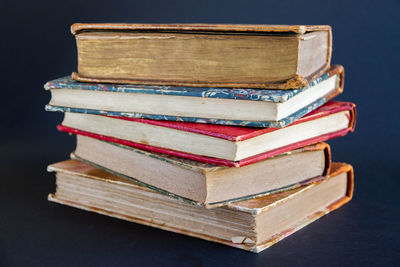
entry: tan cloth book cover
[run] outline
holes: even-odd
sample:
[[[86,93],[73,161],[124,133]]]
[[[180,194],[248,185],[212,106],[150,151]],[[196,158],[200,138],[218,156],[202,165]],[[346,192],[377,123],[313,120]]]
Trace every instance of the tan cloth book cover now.
[[[307,26],[303,25],[239,25],[205,24],[79,24],[72,25],[71,30],[76,37],[78,52],[78,72],[73,74],[73,78],[79,81],[102,83],[120,83],[158,85],[213,87],[256,88],[287,89],[303,87],[329,69],[332,50],[332,40],[331,27],[326,25]]]

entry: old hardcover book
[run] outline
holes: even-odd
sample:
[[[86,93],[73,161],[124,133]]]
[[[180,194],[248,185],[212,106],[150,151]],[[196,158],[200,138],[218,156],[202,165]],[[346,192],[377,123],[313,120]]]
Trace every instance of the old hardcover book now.
[[[270,195],[233,203],[210,210],[161,194],[118,177],[78,161],[70,160],[50,165],[47,170],[56,172],[57,193],[49,195],[48,199],[54,202],[146,225],[207,240],[258,253],[321,217],[345,204],[351,199],[353,191],[353,171],[351,166],[343,163],[334,163],[328,177],[297,188]]]
[[[276,88],[281,89],[302,88],[329,68],[331,56],[331,27],[323,25],[314,26],[258,25],[160,24],[75,24],[70,28],[76,39],[78,54],[78,73],[73,73],[73,78],[79,81],[92,82],[122,83],[158,85],[222,87],[249,88]]]
[[[128,146],[214,164],[235,167],[244,166],[303,146],[320,142],[346,134],[354,129],[355,121],[355,105],[347,102],[336,102],[332,101],[288,126],[284,128],[250,128],[216,125],[136,119],[120,117],[102,116],[87,114],[66,112],[64,120],[58,129],[65,132],[87,136],[101,140],[112,142]]]
[[[255,195],[266,194],[298,186],[305,180],[322,176],[328,172],[330,165],[330,150],[327,144],[321,143],[305,147],[239,168],[224,167],[181,158],[158,153],[141,150],[84,136],[78,135],[76,150],[71,157],[105,170],[124,178],[154,189],[165,194],[178,196],[198,205],[209,207],[221,205],[235,201],[240,198],[250,198]]]
[[[45,89],[51,91],[52,96],[48,110],[63,110],[88,113],[162,120],[217,124],[248,126],[253,127],[282,127],[317,108],[343,91],[344,75],[343,66],[336,65],[305,87],[299,89],[283,90],[274,90],[196,87],[157,86],[83,83],[77,82],[68,77],[53,80],[45,84]]]

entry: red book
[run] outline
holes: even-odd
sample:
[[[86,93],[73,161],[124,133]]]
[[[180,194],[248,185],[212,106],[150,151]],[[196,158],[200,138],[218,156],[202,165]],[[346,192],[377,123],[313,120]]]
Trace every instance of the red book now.
[[[195,160],[212,164],[233,167],[240,167],[308,145],[345,135],[350,131],[354,130],[356,118],[356,112],[355,103],[331,101],[286,127],[282,128],[256,128],[169,121],[162,121],[122,117],[103,116],[77,113],[65,113],[64,122],[57,127],[60,131],[87,136],[108,142],[112,142],[132,147]]]

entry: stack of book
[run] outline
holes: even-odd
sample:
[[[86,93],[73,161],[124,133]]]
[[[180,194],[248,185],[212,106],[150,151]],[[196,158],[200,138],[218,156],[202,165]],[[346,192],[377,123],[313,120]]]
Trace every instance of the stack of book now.
[[[331,28],[327,26],[217,25],[198,24],[188,25],[102,24],[74,24],[71,29],[76,38],[78,51],[78,73],[46,83],[45,88],[53,95],[45,110],[64,112],[64,119],[57,129],[77,136],[77,145],[69,160],[49,165],[48,170],[56,173],[57,193],[48,195],[51,201],[252,251],[259,252],[299,229],[349,201],[353,191],[353,171],[351,165],[331,162],[330,146],[322,141],[345,135],[355,128],[355,104],[330,100],[343,91],[344,68],[339,65],[330,65],[332,45]]]

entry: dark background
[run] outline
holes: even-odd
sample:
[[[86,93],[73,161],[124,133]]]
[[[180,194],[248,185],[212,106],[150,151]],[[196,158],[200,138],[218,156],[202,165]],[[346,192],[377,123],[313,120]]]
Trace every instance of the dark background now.
[[[1,170],[0,199],[0,266],[56,266],[178,264],[190,266],[207,265],[322,265],[328,266],[391,265],[400,264],[399,219],[399,138],[399,91],[400,1],[235,1],[77,1],[2,1],[0,3],[1,106],[0,157]],[[66,159],[74,147],[74,138],[56,131],[56,125],[63,119],[61,114],[44,112],[44,107],[51,95],[42,88],[46,81],[70,74],[77,66],[75,42],[68,28],[76,22],[214,23],[280,24],[328,24],[333,26],[333,63],[344,64],[346,71],[345,92],[337,99],[355,102],[358,108],[358,120],[356,132],[330,142],[334,160],[351,163],[355,169],[355,194],[352,202],[275,245],[258,255],[208,242],[78,210],[47,202],[47,194],[54,191],[54,176],[45,172],[47,164]]]

